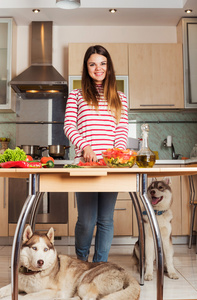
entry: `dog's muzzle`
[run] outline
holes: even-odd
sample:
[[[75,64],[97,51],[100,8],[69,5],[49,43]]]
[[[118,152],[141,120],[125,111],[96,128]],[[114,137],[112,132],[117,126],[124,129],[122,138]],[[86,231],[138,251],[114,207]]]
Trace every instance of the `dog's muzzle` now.
[[[155,205],[158,204],[161,200],[162,202],[163,196],[159,197],[156,197],[152,196],[152,205]]]

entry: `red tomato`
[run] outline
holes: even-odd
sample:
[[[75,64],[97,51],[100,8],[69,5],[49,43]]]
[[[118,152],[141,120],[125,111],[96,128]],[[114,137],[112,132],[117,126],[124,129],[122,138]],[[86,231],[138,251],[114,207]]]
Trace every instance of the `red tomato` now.
[[[42,157],[40,160],[41,163],[44,164],[45,164],[49,161],[55,162],[53,161],[55,160],[51,157]]]
[[[27,154],[26,161],[33,161],[33,160],[32,156],[28,155]]]

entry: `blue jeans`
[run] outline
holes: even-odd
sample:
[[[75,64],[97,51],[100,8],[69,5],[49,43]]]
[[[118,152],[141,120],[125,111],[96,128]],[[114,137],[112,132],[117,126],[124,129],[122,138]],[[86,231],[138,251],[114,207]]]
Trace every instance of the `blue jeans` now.
[[[111,245],[113,238],[113,221],[114,209],[118,193],[114,192],[76,192],[77,199],[78,213],[78,218],[75,229],[75,246],[77,257],[82,260],[88,260],[89,252],[94,230],[96,224],[97,227],[95,241],[95,250],[93,258],[93,262],[106,262],[108,259],[108,255]]]

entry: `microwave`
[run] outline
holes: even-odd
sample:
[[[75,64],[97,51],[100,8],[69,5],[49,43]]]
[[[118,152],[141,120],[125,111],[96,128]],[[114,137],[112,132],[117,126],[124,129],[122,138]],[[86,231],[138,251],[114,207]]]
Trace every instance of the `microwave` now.
[[[124,76],[123,75],[119,76],[116,76],[117,90],[122,92],[126,95],[127,99],[128,107],[129,105],[129,101],[128,96],[129,98],[128,81],[128,76]],[[69,94],[72,90],[76,89],[80,89],[81,87],[81,76],[69,76]]]

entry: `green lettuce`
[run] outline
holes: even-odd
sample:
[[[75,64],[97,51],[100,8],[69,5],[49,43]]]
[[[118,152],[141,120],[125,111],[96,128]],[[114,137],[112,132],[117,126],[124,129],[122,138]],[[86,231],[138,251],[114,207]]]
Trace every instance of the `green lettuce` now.
[[[27,156],[26,157],[26,152],[25,154],[24,150],[23,150],[18,147],[16,147],[16,148],[12,150],[13,149],[9,149],[9,148],[5,150],[3,154],[0,155],[0,163],[10,161],[25,161]]]

